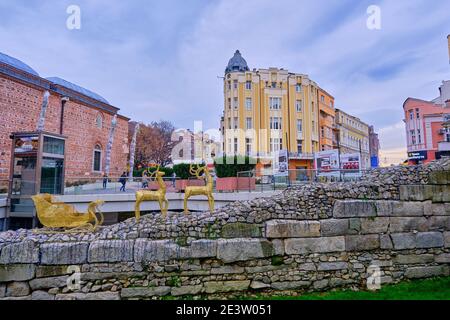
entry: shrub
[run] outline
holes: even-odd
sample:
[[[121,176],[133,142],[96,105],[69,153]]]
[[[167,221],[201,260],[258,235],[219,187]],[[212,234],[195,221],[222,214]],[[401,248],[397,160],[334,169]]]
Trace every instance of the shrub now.
[[[195,177],[189,172],[190,166],[190,164],[186,163],[181,163],[173,166],[173,172],[175,172],[178,179],[188,179],[192,177]],[[193,168],[196,169],[197,167],[197,165],[193,165]]]
[[[172,168],[166,167],[160,167],[160,169],[159,170],[165,173],[165,177],[171,177],[173,173],[174,172]],[[143,172],[148,169],[146,168],[141,168],[141,169],[133,171],[133,176],[136,177],[142,177]],[[152,173],[157,169],[153,167],[149,168],[149,170]]]
[[[242,157],[244,156],[227,156],[225,155],[221,158],[216,158],[214,161],[215,170],[217,177],[221,178],[228,177],[237,177],[238,172],[254,170],[256,165],[256,161],[248,156]]]

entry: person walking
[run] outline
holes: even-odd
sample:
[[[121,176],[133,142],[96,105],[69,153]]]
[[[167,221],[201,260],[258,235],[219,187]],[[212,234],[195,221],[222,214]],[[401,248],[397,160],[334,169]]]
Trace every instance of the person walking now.
[[[145,170],[142,176],[142,188],[148,188],[148,175],[146,171]]]
[[[172,185],[175,189],[176,183],[176,174],[177,173],[173,172],[172,177]]]
[[[106,189],[107,188],[108,176],[106,172],[105,172],[103,176],[103,189]]]
[[[127,175],[124,171],[119,180],[120,181],[118,182],[122,184],[122,185],[120,189],[120,191],[126,192],[126,179]]]

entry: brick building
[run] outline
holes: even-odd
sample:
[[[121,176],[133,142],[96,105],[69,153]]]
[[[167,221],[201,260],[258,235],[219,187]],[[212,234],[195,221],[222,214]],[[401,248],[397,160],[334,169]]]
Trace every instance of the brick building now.
[[[119,109],[109,104],[109,102],[97,94],[60,78],[43,78],[34,70],[24,63],[10,56],[0,53],[0,182],[8,179],[11,153],[11,144],[10,133],[20,131],[36,131],[45,91],[50,93],[49,101],[45,119],[44,131],[61,134],[67,136],[66,147],[66,180],[81,177],[101,175],[105,165],[106,149],[114,115],[118,113]],[[128,143],[128,118],[118,114],[111,154],[110,177],[117,176],[126,169],[129,150]]]

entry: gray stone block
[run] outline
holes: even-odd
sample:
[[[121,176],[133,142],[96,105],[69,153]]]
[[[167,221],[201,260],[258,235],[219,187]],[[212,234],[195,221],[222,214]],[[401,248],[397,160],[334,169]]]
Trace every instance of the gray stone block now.
[[[125,298],[147,297],[160,296],[164,296],[170,293],[171,293],[172,288],[168,286],[160,286],[158,287],[135,287],[123,288],[121,291],[120,295],[121,297],[127,299]]]
[[[112,300],[120,300],[120,297],[118,292],[96,292],[92,293],[77,293],[61,294],[57,294],[55,298],[55,300],[103,300],[107,301]]]
[[[253,280],[250,285],[250,288],[257,290],[269,288],[271,287],[270,284],[265,283],[260,281],[257,281]]]
[[[407,255],[399,255],[393,258],[395,264],[427,264],[433,262],[434,258],[435,257],[431,254],[422,254],[418,255],[414,254],[411,254]]]
[[[450,203],[433,203],[432,206],[432,215],[437,216],[450,216]]]
[[[376,217],[374,218],[361,218],[361,233],[364,234],[368,234],[383,233],[387,232],[387,231],[389,224],[389,218],[387,217]]]
[[[194,295],[199,294],[202,290],[203,286],[201,285],[191,285],[193,286],[189,286],[173,287],[171,290],[171,295],[176,296],[190,295]]]
[[[349,220],[347,219],[326,219],[320,221],[320,229],[321,235],[325,237],[334,236],[338,236],[345,235],[349,233]]]
[[[416,247],[416,239],[415,234],[411,233],[394,233],[390,235],[395,249],[401,250],[406,249],[412,249]]]
[[[221,230],[221,238],[258,238],[262,236],[261,226],[256,224],[236,222],[237,223],[229,223],[223,226]]]
[[[372,216],[373,217],[377,215],[376,210],[376,206],[375,201],[369,200],[336,200],[333,209],[333,218],[340,218],[363,217],[368,217]]]
[[[409,201],[419,201],[432,200],[433,198],[433,189],[431,185],[400,185],[399,188],[399,192],[400,200]]]
[[[423,216],[425,215],[425,202],[418,202],[400,201],[397,201],[393,202],[393,207],[392,216],[402,217]]]
[[[88,242],[71,242],[69,243],[46,243],[42,244],[40,248],[41,258],[41,264],[46,265],[63,265],[78,264],[82,264],[87,262],[88,247]]]
[[[38,265],[37,267],[36,265],[36,278],[40,278],[51,277],[66,275],[70,273],[68,269],[69,265],[60,265],[54,266],[48,265],[42,266]]]
[[[433,216],[431,217],[430,217],[428,222],[429,224],[429,231],[433,231],[437,230],[442,231],[446,231],[450,230],[450,216]]]
[[[216,281],[204,282],[205,292],[208,293],[232,292],[239,291],[243,291],[248,289],[250,285],[250,280],[244,280],[240,281],[221,281],[215,282]]]
[[[444,246],[445,248],[449,248],[450,246],[450,232],[445,232],[443,233],[444,235]]]
[[[270,241],[258,239],[242,238],[244,239],[222,239],[218,240],[217,249],[217,258],[221,260],[226,263],[238,261],[242,261],[273,256],[275,252],[273,245]]]
[[[65,287],[67,283],[68,276],[60,276],[56,277],[42,278],[37,278],[30,281],[30,285],[33,291],[36,290],[46,289],[57,288]]]
[[[292,238],[315,237],[320,237],[320,221],[306,221],[284,220],[270,220],[265,223],[265,230],[267,238]]]
[[[318,267],[318,271],[328,271],[345,270],[349,268],[347,262],[321,262]]]
[[[444,241],[443,234],[440,232],[424,232],[422,233],[417,233],[416,238],[416,247],[419,248],[424,248],[443,247],[444,245]]]
[[[393,244],[390,235],[386,234],[382,234],[381,236],[380,234],[380,248],[383,249],[393,249]]]
[[[432,185],[433,194],[432,201],[435,202],[450,202],[450,185]]]
[[[284,241],[280,239],[273,239],[271,241],[273,245],[274,251],[274,255],[284,255]]]
[[[450,253],[441,253],[443,254],[436,255],[435,258],[435,262],[438,263],[450,263]]]
[[[31,296],[31,299],[34,300],[55,300],[55,295],[49,294],[48,292],[44,291],[34,291]]]
[[[287,255],[294,254],[317,253],[338,252],[345,251],[345,240],[344,236],[339,236],[335,237],[309,238],[303,238],[285,239],[285,251]]]
[[[211,274],[235,274],[244,273],[244,267],[242,267],[235,265],[227,265],[223,266],[215,268],[211,268]]]
[[[0,265],[0,282],[21,281],[26,281],[34,278],[35,274],[35,266],[31,264],[17,264],[15,265]]]
[[[405,277],[408,278],[424,278],[438,276],[444,276],[448,275],[448,266],[424,266],[422,267],[412,267],[407,269],[405,273]]]
[[[28,296],[30,293],[30,287],[28,283],[29,282],[12,282],[7,284],[6,292],[6,296],[9,297],[17,297]]]
[[[416,231],[422,231],[420,232],[428,231],[428,224],[429,226],[428,220],[424,217],[391,217],[390,219],[389,232],[394,233],[402,233]]]
[[[109,262],[126,262],[133,261],[133,252],[134,240],[99,240],[93,242],[89,245],[88,256],[88,263]]]
[[[373,250],[376,249],[380,248],[380,239],[378,234],[372,234],[368,235],[351,235],[345,236],[345,247],[347,251]]]
[[[6,284],[0,284],[0,298],[1,298],[5,297],[6,293]]]
[[[329,284],[329,280],[327,279],[324,279],[315,281],[314,280],[313,287],[316,290],[321,290],[326,288]]]
[[[29,240],[25,240],[17,243],[8,244],[3,247],[1,251],[0,258],[0,264],[4,264],[35,263],[39,262],[39,250],[33,241]]]

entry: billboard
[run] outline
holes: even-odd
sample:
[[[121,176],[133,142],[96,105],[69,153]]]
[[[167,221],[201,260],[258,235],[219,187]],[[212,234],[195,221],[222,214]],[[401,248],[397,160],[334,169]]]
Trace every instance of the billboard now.
[[[361,168],[361,158],[359,153],[353,153],[349,154],[341,154],[340,161],[341,159],[341,169],[346,170],[360,170]]]
[[[337,148],[332,150],[323,151],[315,153],[315,168],[319,171],[324,172],[328,172],[339,169],[339,154]]]
[[[274,175],[281,176],[288,176],[288,154],[287,150],[279,150],[279,151],[275,153],[274,165],[273,166],[274,171]]]
[[[427,160],[427,151],[416,151],[414,152],[408,152],[408,160]]]

